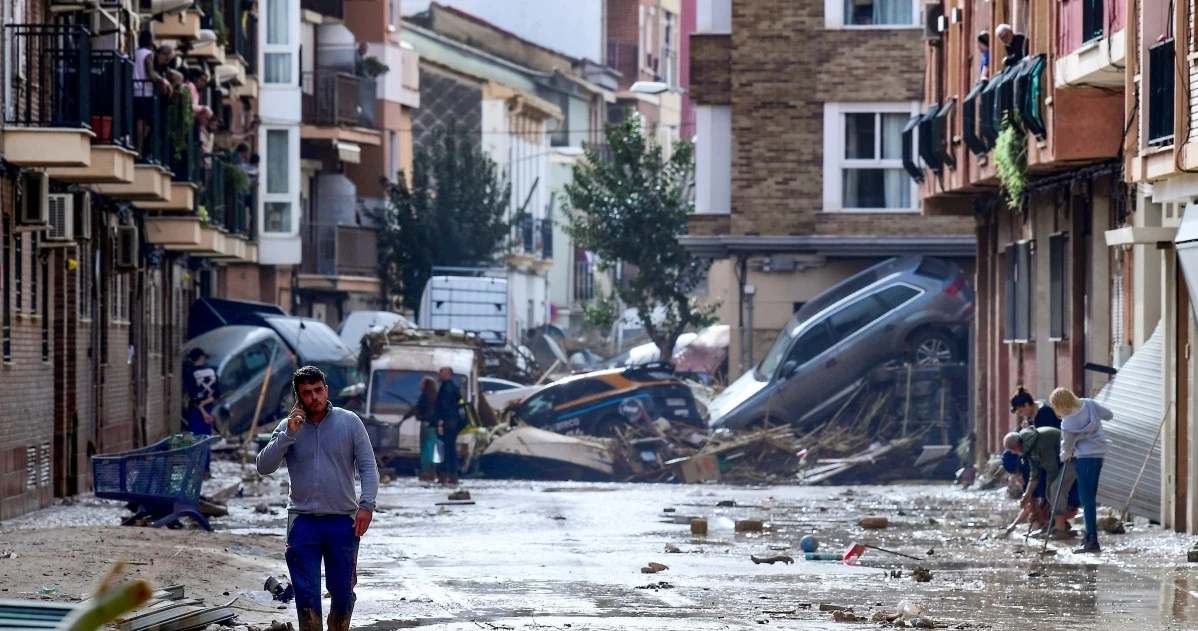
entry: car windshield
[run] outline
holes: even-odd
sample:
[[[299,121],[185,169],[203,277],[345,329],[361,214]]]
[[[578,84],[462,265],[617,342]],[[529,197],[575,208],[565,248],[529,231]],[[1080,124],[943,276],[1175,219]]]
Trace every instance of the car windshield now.
[[[311,363],[325,374],[330,397],[335,403],[339,403],[339,393],[344,388],[362,383],[362,379],[356,365],[340,365],[320,362]]]
[[[755,376],[758,381],[766,382],[771,378],[786,355],[792,341],[799,330],[802,322],[796,317],[791,320],[781,332],[773,345],[755,371]]]
[[[427,376],[437,381],[437,375],[435,371],[426,372],[395,370],[377,370],[373,374],[370,390],[370,409],[372,413],[393,414],[405,415],[414,407],[420,396],[419,386],[422,379]],[[465,390],[465,377],[456,374],[453,379],[460,389]]]

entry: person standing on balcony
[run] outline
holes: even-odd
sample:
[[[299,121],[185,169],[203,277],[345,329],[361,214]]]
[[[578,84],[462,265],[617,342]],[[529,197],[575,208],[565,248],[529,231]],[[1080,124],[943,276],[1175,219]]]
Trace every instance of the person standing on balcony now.
[[[260,475],[271,475],[286,461],[290,483],[285,556],[294,588],[300,631],[322,631],[322,603],[321,574],[322,561],[331,603],[327,621],[327,631],[348,631],[355,602],[356,568],[360,541],[371,524],[379,483],[375,454],[363,421],[353,412],[330,405],[326,376],[314,366],[304,366],[293,374],[292,383],[297,402],[286,419],[279,422],[268,444],[257,454],[256,469]],[[360,494],[355,492],[355,473],[361,482]]]
[[[983,31],[977,35],[977,43],[981,61],[980,60],[979,77],[980,80],[989,80],[990,54],[990,38],[988,32]]]
[[[208,74],[201,70],[192,70],[190,80],[188,86],[191,92],[192,101],[194,110],[198,113],[201,108],[201,94],[208,84],[209,78]]]
[[[153,101],[154,91],[158,89],[165,94],[169,94],[171,87],[169,82],[157,70],[158,60],[161,54],[155,47],[152,33],[147,30],[139,33],[139,47],[136,52],[133,76],[135,82],[134,91],[134,109],[136,125],[137,151],[145,155],[144,144],[149,134],[153,115]]]
[[[1028,42],[1025,34],[1015,32],[1009,24],[1001,24],[996,28],[995,35],[1006,49],[1007,55],[1004,59],[1004,67],[1009,68],[1015,66],[1027,56],[1028,52]]]

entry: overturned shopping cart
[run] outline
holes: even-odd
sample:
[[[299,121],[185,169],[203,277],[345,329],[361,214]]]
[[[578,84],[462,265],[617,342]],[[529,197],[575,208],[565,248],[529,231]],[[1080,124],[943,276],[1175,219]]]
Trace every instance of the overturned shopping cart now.
[[[142,449],[109,455],[92,457],[92,463],[96,497],[127,502],[134,506],[135,515],[124,521],[122,525],[130,525],[150,519],[153,527],[176,525],[182,517],[191,517],[207,530],[213,530],[200,510],[199,498],[212,443],[218,441],[219,437],[179,434]]]

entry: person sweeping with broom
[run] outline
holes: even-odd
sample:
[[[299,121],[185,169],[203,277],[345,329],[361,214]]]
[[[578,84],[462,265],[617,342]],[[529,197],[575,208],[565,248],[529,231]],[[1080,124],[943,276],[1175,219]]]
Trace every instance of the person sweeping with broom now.
[[[1077,397],[1070,389],[1058,388],[1050,396],[1050,404],[1062,420],[1061,427],[1062,439],[1060,456],[1063,462],[1075,465],[1067,468],[1066,484],[1072,483],[1069,477],[1076,476],[1085,524],[1085,535],[1082,547],[1073,552],[1078,553],[1099,553],[1100,549],[1097,536],[1097,494],[1100,475],[1108,444],[1102,428],[1102,421],[1113,419],[1113,412],[1092,399]]]

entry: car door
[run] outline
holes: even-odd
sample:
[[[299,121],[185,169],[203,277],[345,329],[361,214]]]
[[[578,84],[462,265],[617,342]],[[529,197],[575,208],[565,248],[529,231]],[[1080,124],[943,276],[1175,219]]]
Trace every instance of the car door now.
[[[794,422],[820,402],[821,395],[825,393],[825,374],[836,371],[839,361],[834,345],[834,337],[826,318],[813,324],[800,334],[792,345],[775,378],[777,383],[767,403],[770,422]]]
[[[895,320],[894,315],[898,308],[920,294],[920,290],[902,283],[897,283],[865,296],[832,316],[833,326],[837,339],[837,347],[843,370],[842,378],[850,380],[886,361],[902,355],[905,351],[900,339],[897,343],[894,337],[901,323]]]

